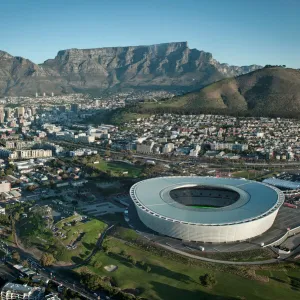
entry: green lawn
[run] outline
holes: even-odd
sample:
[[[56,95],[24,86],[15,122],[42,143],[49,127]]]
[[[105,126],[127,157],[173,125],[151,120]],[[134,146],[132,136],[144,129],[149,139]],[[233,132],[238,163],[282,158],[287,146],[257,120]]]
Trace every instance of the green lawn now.
[[[70,262],[80,262],[80,259],[85,259],[91,252],[94,248],[97,241],[101,234],[107,226],[106,224],[96,219],[91,220],[85,223],[78,222],[74,225],[70,226],[65,226],[62,224],[70,222],[74,220],[74,216],[66,219],[59,222],[56,226],[62,230],[59,230],[66,235],[66,239],[55,238],[64,246],[58,254],[56,258],[61,261]],[[82,233],[82,237],[79,243],[77,248],[73,250],[69,250],[64,247],[74,242],[80,235]]]
[[[239,171],[232,173],[232,177],[240,177],[248,179],[254,179],[261,174],[260,173],[259,171],[254,172],[256,171],[252,170],[245,170],[243,171]]]
[[[107,161],[101,160],[100,160],[98,164],[91,164],[89,165],[95,167],[98,169],[104,172],[106,172],[110,171],[112,176],[118,176],[133,177],[137,177],[141,174],[142,170],[142,167],[137,166],[122,162]],[[128,172],[128,174],[123,174],[123,172]]]
[[[25,223],[20,228],[20,234],[22,242],[29,247],[35,247],[43,251],[52,253],[57,261],[72,262],[79,262],[88,256],[94,248],[97,241],[101,233],[103,232],[107,225],[99,220],[95,219],[90,220],[87,222],[78,222],[74,225],[70,226],[63,225],[66,223],[70,223],[79,217],[77,216],[72,216],[58,222],[55,226],[59,229],[59,231],[65,234],[67,238],[63,238],[54,236],[53,232],[45,227],[40,222],[38,230],[35,226],[38,224],[33,221]],[[77,243],[77,248],[69,250],[65,247],[74,241],[82,234],[81,240]]]
[[[202,209],[202,208],[206,209],[207,208],[216,208],[216,209],[219,207],[210,206],[196,205],[189,205],[189,207],[198,208]]]
[[[294,289],[298,287],[299,295],[298,297],[300,297],[300,271],[299,267],[297,268],[288,268],[280,270],[260,270],[256,271],[257,274],[269,277],[271,281],[275,283],[279,282],[287,286],[292,286]]]
[[[129,244],[125,244],[112,238],[105,241],[105,245],[109,248],[109,255],[99,251],[93,258],[88,267],[90,270],[99,275],[112,276],[120,288],[137,288],[142,292],[141,296],[150,299],[157,300],[186,299],[190,300],[209,299],[228,299],[267,300],[298,299],[300,293],[292,289],[290,285],[272,280],[266,283],[248,279],[239,276],[211,265],[189,264],[173,261],[140,249],[135,246]],[[200,285],[199,276],[208,272],[214,274],[217,280],[217,284],[210,289]],[[125,250],[126,255],[130,255],[138,261],[144,261],[151,269],[150,273],[146,272],[146,266],[142,267],[138,264],[134,265],[120,253]],[[107,272],[103,267],[110,264],[117,265],[118,269],[112,273]],[[102,267],[98,266],[101,261]]]

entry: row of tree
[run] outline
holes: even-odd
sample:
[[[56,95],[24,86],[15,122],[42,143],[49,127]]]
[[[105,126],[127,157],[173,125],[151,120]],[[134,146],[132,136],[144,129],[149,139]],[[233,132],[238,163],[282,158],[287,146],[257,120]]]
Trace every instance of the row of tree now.
[[[267,64],[267,66],[266,64],[264,68],[268,68],[279,67],[286,68],[286,65],[273,65]]]

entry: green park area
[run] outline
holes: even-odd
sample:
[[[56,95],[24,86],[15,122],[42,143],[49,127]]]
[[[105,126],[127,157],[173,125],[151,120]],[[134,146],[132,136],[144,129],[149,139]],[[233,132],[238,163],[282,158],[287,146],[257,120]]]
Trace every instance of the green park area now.
[[[258,180],[258,181],[271,177],[273,177],[279,172],[275,170],[271,171],[255,170],[243,170],[241,171],[237,171],[232,173],[232,177],[239,178],[243,178],[251,180]]]
[[[62,220],[52,226],[58,229],[54,232],[48,226],[48,221],[38,214],[30,214],[27,218],[20,220],[19,235],[23,244],[29,248],[36,248],[41,251],[53,254],[54,258],[58,261],[69,263],[78,263],[85,259],[93,250],[99,237],[106,227],[106,224],[96,219],[88,220],[81,220],[81,216],[75,215]],[[73,248],[66,246],[74,246]]]
[[[137,166],[129,163],[123,162],[99,160],[99,163],[95,164],[90,164],[90,166],[92,166],[100,170],[109,174],[109,175],[119,177],[119,176],[130,177],[137,177],[142,173],[143,167],[141,166]]]
[[[267,270],[257,272],[254,266],[237,267],[224,265],[213,265],[191,260],[168,253],[158,253],[149,247],[145,248],[141,248],[135,244],[122,241],[113,237],[107,237],[103,245],[104,251],[99,251],[92,259],[87,267],[80,268],[75,271],[82,272],[88,268],[89,271],[100,276],[112,278],[115,284],[123,290],[131,290],[138,291],[139,296],[155,300],[182,299],[196,300],[201,299],[245,299],[249,300],[278,299],[297,299],[299,292],[296,287],[296,281],[288,278],[299,278],[300,271],[295,269],[284,271],[287,277],[282,282],[277,273],[273,278],[271,271]],[[200,279],[206,274],[210,274],[215,280],[214,284],[206,287]],[[264,268],[286,270],[286,267],[277,266],[269,266]],[[113,266],[117,267],[114,271],[110,272],[106,270],[106,266]]]
[[[240,178],[251,179],[249,180],[255,179],[258,175],[259,177],[260,173],[259,171],[251,170],[242,170],[244,171],[239,171],[232,173],[232,177]]]

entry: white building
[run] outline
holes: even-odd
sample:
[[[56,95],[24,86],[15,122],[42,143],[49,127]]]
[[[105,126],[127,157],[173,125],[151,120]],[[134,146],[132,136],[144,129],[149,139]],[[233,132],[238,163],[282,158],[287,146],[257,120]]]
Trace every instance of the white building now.
[[[257,182],[240,179],[188,176],[175,176],[171,177],[157,177],[141,181],[133,185],[130,190],[130,195],[136,207],[139,218],[147,227],[161,234],[187,241],[197,241],[217,243],[243,241],[261,235],[271,227],[277,215],[279,209],[284,202],[284,194],[276,188]]]
[[[196,145],[195,149],[191,149],[189,155],[193,157],[197,157],[201,149],[202,148],[198,145]]]
[[[148,142],[146,142],[139,144],[137,144],[137,151],[138,153],[142,153],[147,154],[152,153],[154,144],[154,142],[152,141]]]
[[[168,143],[164,145],[163,149],[163,153],[169,153],[173,151],[174,149],[174,144],[172,143]]]
[[[32,287],[24,285],[12,283],[6,283],[2,289],[1,292],[1,300],[21,299],[36,300],[42,299],[44,295],[44,289],[43,289],[39,287]]]
[[[1,181],[0,184],[0,193],[7,192],[9,192],[11,189],[11,183],[5,180],[6,181]]]
[[[13,160],[16,159],[26,159],[39,158],[48,157],[52,157],[52,150],[36,149],[30,149],[28,150],[17,150],[9,154],[8,158]]]

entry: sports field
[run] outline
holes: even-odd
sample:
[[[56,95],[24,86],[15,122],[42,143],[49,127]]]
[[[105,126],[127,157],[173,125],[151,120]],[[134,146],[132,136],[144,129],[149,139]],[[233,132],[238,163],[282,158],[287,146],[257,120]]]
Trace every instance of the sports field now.
[[[100,160],[98,164],[92,164],[91,166],[95,167],[100,170],[104,172],[110,173],[113,176],[137,177],[141,174],[143,168],[142,167],[133,165],[128,163],[122,162],[110,161]]]
[[[200,209],[205,208],[203,209],[210,208],[218,208],[214,206],[209,206],[195,205],[189,205],[189,207],[200,208]]]

